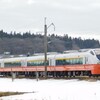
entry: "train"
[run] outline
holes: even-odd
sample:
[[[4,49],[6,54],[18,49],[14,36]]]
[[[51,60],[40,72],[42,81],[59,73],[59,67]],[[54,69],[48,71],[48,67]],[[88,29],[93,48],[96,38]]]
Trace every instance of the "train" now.
[[[28,56],[18,57],[0,58],[0,75],[11,75],[11,73],[15,73],[17,75],[22,75],[36,77],[36,74],[37,72],[39,77],[43,77],[45,74],[45,68],[46,66],[47,76],[50,77],[67,77],[84,76],[96,76],[96,77],[100,76],[100,49],[98,48],[96,49],[88,49],[72,50],[64,51],[63,53],[59,53],[47,54],[47,58],[46,65],[45,67],[45,57],[42,53],[42,55],[39,54],[39,55]]]

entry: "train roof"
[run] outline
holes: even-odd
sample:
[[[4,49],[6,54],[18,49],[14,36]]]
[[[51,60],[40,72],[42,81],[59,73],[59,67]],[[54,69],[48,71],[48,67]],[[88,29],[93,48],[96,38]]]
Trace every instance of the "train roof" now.
[[[100,53],[100,48],[96,49],[85,49],[75,50],[71,50],[65,51],[62,53],[56,53],[58,52],[49,53],[51,52],[47,53],[47,57],[48,59],[53,57],[57,58],[58,57],[65,57],[65,56],[69,57],[81,55],[81,56],[86,54],[90,52],[92,50],[93,50],[98,53]],[[31,60],[34,59],[32,60],[36,59],[35,60],[39,59],[37,60],[41,59],[39,60],[44,59],[44,53],[40,54],[37,54],[39,55],[35,54],[32,56],[27,56],[29,57],[25,56],[20,56],[16,57],[12,56],[7,58],[1,58],[0,60],[4,60],[7,61],[5,60],[9,61],[12,60],[10,61],[19,60],[17,61],[22,60],[28,59],[26,60]]]

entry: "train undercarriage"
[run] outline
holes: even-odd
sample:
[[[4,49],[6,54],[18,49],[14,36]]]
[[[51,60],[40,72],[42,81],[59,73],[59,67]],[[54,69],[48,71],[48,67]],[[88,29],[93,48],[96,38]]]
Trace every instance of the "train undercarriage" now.
[[[48,79],[50,77],[58,78],[56,77],[63,77],[61,78],[65,77],[63,78],[72,77],[83,76],[87,76],[92,77],[90,76],[96,77],[100,76],[100,64],[90,64],[92,65],[88,64],[90,65],[73,65],[69,66],[71,65],[67,66],[69,65],[65,66],[47,66],[47,75]],[[34,77],[32,78],[41,77],[45,77],[45,66],[36,66],[38,67],[34,66],[30,66],[32,67],[12,67],[4,68],[0,68],[0,76],[10,76],[15,75],[17,77],[21,76],[26,77]]]
[[[100,74],[91,74],[91,71],[55,71],[57,72],[53,71],[51,72],[47,72],[47,78],[69,78],[73,77],[71,78],[85,76],[92,77],[96,77],[100,76]],[[34,78],[38,77],[42,78],[45,77],[45,72],[39,72],[41,71],[37,72],[39,71],[35,72],[0,72],[0,76],[9,77],[11,77],[13,73],[16,77],[29,77]]]

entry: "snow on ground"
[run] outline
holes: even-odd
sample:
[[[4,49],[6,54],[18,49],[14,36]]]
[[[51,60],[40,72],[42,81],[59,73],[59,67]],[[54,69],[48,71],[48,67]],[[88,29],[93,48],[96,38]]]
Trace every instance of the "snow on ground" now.
[[[55,79],[39,80],[37,83],[36,79],[16,79],[12,82],[13,81],[9,78],[0,78],[0,91],[5,92],[3,91],[9,92],[7,91],[18,92],[29,92],[31,93],[26,93],[21,95],[17,95],[1,97],[0,100],[100,100],[100,81],[91,82],[87,81],[82,81],[75,79],[68,80],[64,79]]]

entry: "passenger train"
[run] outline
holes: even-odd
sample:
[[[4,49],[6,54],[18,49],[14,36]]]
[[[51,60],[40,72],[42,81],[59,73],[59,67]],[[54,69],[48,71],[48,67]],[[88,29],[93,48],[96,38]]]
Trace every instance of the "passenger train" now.
[[[48,54],[47,57],[47,64],[46,62],[47,70],[47,74],[48,76],[59,77],[64,77],[81,76],[99,76],[100,74],[100,49],[81,49],[79,50],[74,50],[66,51],[62,53]],[[36,72],[38,72],[39,76],[43,76],[44,74],[45,69],[44,62],[44,55],[36,55],[32,56],[21,57],[5,58],[1,58],[0,61],[0,74],[8,74],[10,75],[12,71],[18,75],[22,74],[28,76],[36,76]]]

